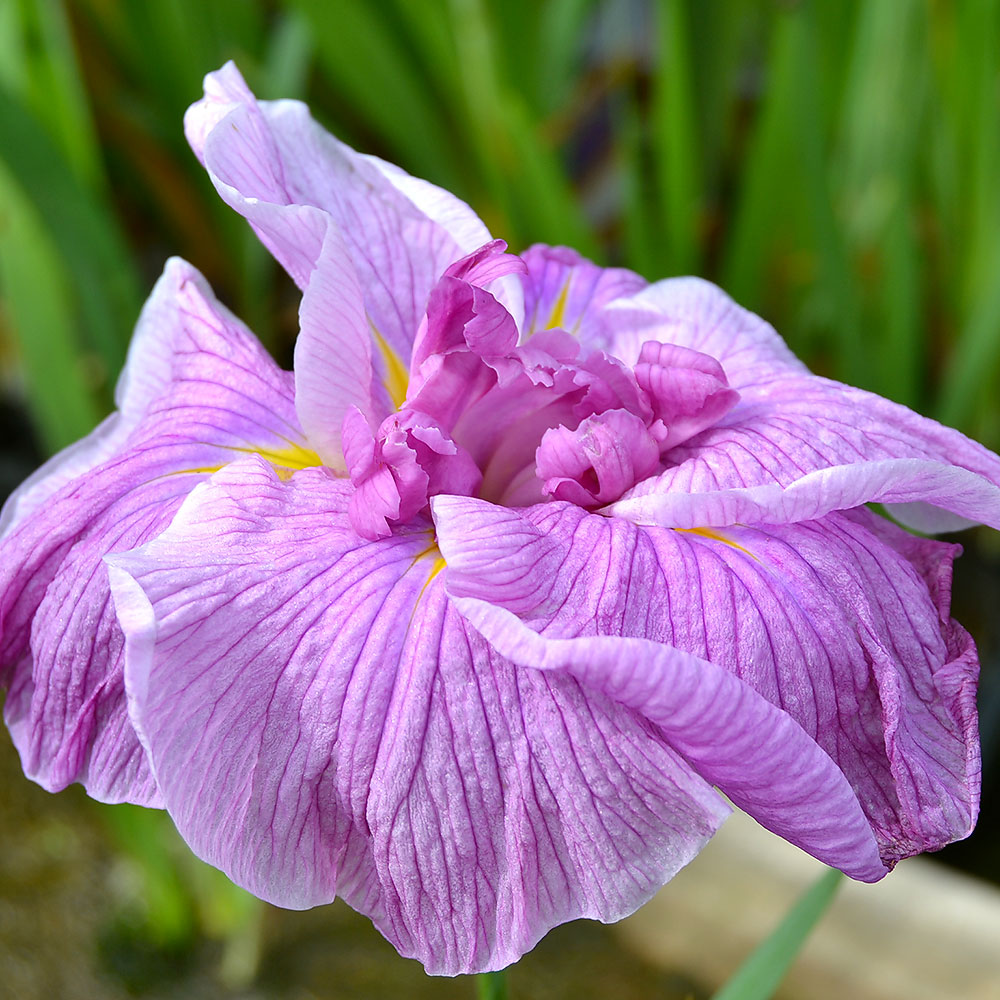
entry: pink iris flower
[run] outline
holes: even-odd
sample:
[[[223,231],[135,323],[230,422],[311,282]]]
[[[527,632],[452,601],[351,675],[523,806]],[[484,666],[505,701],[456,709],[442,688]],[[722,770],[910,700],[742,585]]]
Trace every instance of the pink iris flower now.
[[[258,896],[284,907],[310,907],[340,896],[371,919],[400,952],[445,975],[495,969],[513,962],[555,924],[582,916],[613,922],[634,910],[696,855],[735,804],[796,845],[857,879],[877,881],[900,859],[967,835],[976,820],[979,770],[974,643],[949,614],[950,569],[959,547],[912,535],[864,506],[883,502],[898,521],[926,532],[980,522],[1000,528],[1000,458],[958,433],[874,395],[809,374],[770,326],[697,278],[647,282],[627,270],[598,268],[568,249],[536,246],[514,257],[458,198],[335,140],[296,102],[257,103],[232,64],[207,77],[204,97],[186,115],[186,133],[223,199],[245,218],[303,291],[293,374],[280,369],[188,263],[172,259],[142,313],[117,394],[118,412],[27,480],[3,509],[0,573],[0,681],[7,689],[5,716],[28,775],[52,791],[80,781],[96,799],[167,808],[191,849]]]

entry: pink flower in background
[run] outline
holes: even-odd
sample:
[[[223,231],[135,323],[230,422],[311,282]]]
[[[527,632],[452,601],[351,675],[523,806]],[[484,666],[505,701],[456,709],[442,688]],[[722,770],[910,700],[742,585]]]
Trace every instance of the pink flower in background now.
[[[294,375],[280,370],[187,263],[171,261],[142,314],[118,391],[118,413],[27,481],[5,507],[0,575],[0,649],[8,722],[27,774],[51,790],[79,780],[95,798],[166,807],[193,850],[261,898],[304,908],[341,897],[368,915],[401,952],[444,974],[499,968],[515,960],[555,924],[583,915],[611,922],[633,911],[699,851],[730,810],[719,791],[767,827],[854,878],[875,881],[899,859],[967,835],[976,819],[978,787],[974,645],[948,613],[953,546],[913,536],[863,506],[886,502],[898,519],[926,532],[978,521],[1000,528],[1000,458],[959,434],[876,396],[811,375],[770,327],[697,278],[645,282],[628,271],[598,268],[567,249],[536,246],[516,257],[454,196],[337,142],[296,102],[257,103],[232,64],[206,78],[206,96],[187,113],[187,135],[223,198],[248,221],[303,291]]]

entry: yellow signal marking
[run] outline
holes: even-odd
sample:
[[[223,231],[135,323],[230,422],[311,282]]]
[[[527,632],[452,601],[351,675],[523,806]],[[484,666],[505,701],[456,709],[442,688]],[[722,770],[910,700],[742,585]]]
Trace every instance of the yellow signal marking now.
[[[399,356],[388,344],[374,325],[370,324],[372,334],[376,345],[385,363],[386,373],[384,384],[396,409],[402,406],[408,390],[408,369]]]
[[[673,530],[685,533],[694,534],[711,540],[720,542],[743,553],[756,561],[758,561],[754,555],[745,548],[718,530],[701,527],[696,528],[677,528]]]
[[[567,279],[557,297],[545,329],[549,329],[558,328],[565,329],[565,313],[567,302],[570,283],[570,279]]]

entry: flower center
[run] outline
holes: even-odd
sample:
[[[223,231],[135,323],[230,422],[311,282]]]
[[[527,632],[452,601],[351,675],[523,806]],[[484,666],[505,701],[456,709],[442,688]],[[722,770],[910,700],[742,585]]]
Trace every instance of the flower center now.
[[[718,421],[739,399],[716,359],[679,345],[644,342],[634,368],[601,351],[583,353],[577,340],[561,329],[542,330],[520,344],[516,322],[490,289],[499,279],[526,273],[523,263],[496,240],[449,268],[433,290],[414,345],[408,386],[402,405],[373,431],[360,411],[352,408],[343,421],[343,450],[355,492],[349,509],[353,527],[366,538],[389,535],[392,524],[412,519],[437,494],[475,495],[505,506],[526,506],[554,498],[597,509],[663,467],[667,452]]]

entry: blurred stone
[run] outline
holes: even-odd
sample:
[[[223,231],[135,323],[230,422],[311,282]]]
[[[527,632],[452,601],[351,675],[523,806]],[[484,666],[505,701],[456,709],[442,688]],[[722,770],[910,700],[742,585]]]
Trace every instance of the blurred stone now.
[[[871,886],[846,880],[774,997],[783,1000],[1000,1000],[1000,889],[921,858],[906,860],[881,882]],[[705,850],[645,907],[617,927],[622,940],[648,961],[684,968],[714,989],[720,986],[781,920],[800,893],[821,874],[825,866],[760,827],[746,815],[735,813]]]

